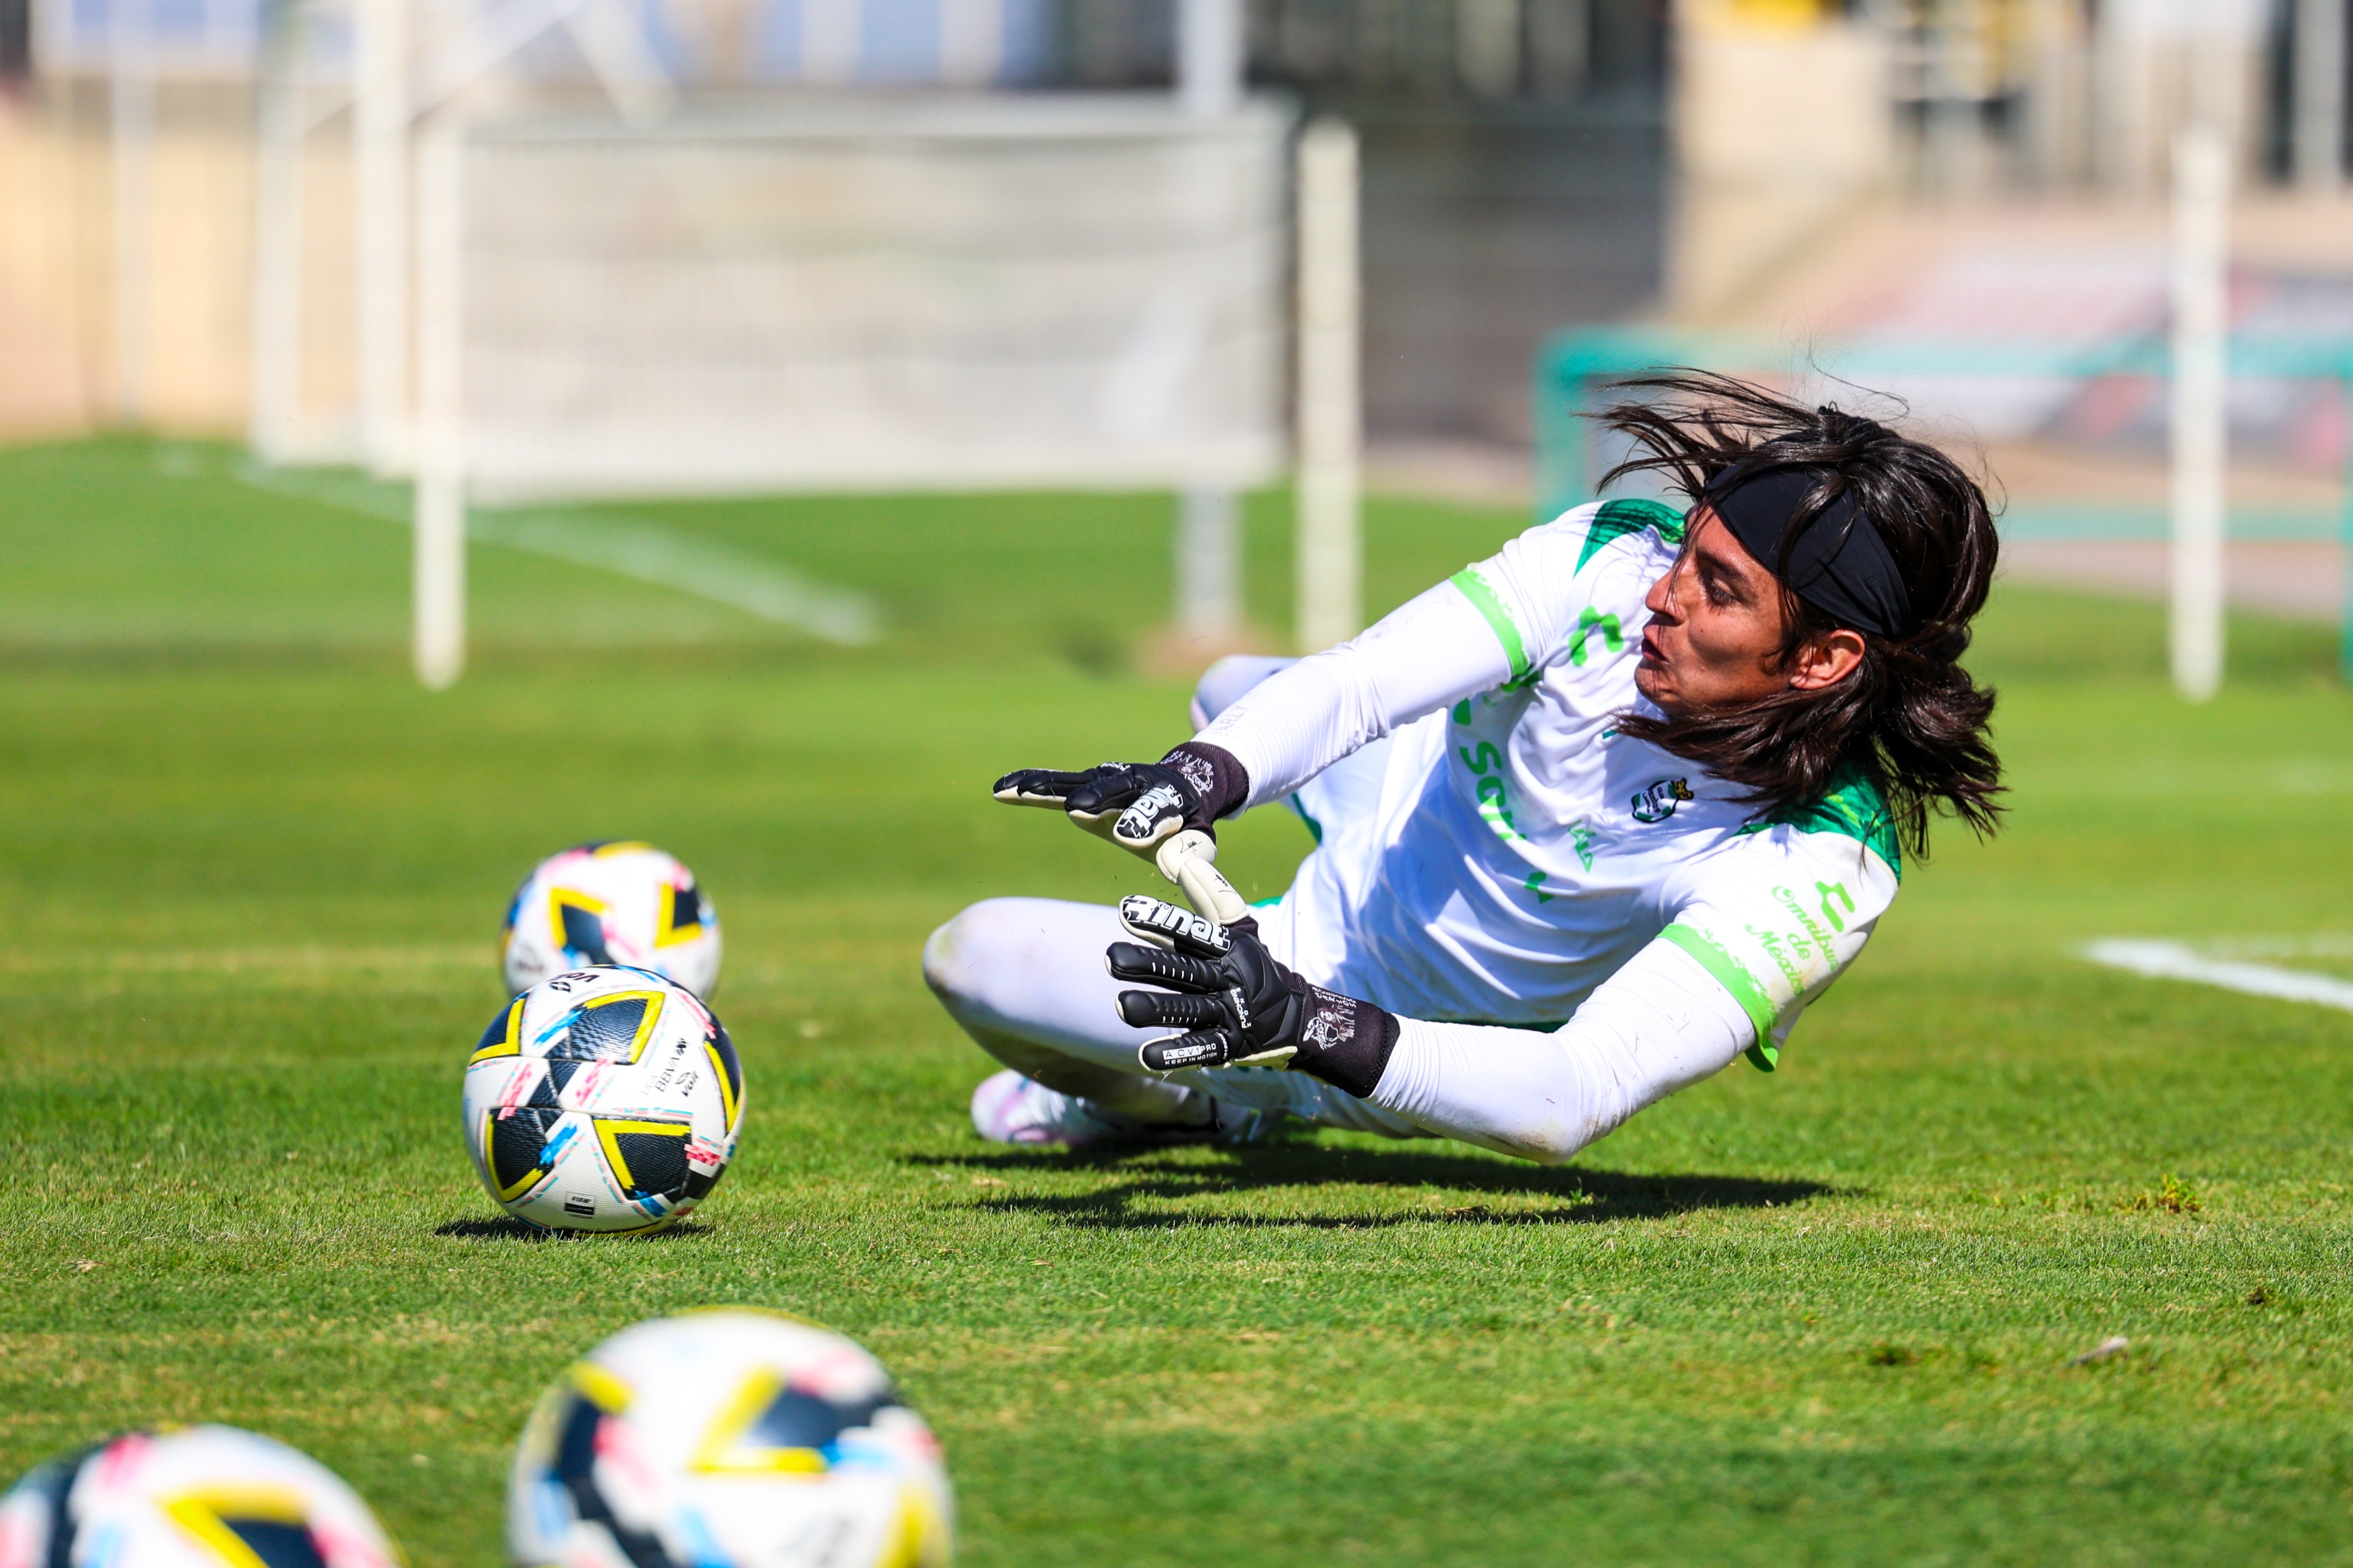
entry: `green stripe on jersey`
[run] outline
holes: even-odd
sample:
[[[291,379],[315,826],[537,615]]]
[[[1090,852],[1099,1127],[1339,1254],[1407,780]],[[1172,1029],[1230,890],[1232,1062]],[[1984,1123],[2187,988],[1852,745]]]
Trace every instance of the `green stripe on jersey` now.
[[[1580,571],[1601,548],[1620,538],[1648,530],[1656,531],[1666,543],[1680,547],[1686,525],[1683,514],[1658,501],[1643,499],[1619,499],[1603,503],[1592,521],[1576,566]]]
[[[1777,1009],[1762,985],[1726,949],[1698,929],[1676,922],[1666,927],[1660,934],[1693,956],[1739,1004],[1756,1029],[1757,1040],[1746,1053],[1753,1066],[1767,1072],[1777,1069],[1778,1049],[1769,1037],[1777,1019]]]
[[[1850,761],[1832,773],[1826,794],[1812,803],[1774,810],[1741,829],[1743,834],[1762,831],[1775,825],[1788,825],[1802,832],[1836,834],[1852,838],[1875,852],[1901,883],[1902,868],[1899,834],[1883,792],[1863,769]]]
[[[1465,567],[1450,579],[1482,615],[1498,638],[1511,670],[1509,685],[1528,679],[1532,672],[1522,635],[1506,606],[1473,568]]]

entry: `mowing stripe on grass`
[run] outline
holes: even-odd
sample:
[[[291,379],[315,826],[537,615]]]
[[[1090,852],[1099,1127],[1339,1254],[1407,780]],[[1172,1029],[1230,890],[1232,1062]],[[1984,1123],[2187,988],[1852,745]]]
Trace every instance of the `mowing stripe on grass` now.
[[[2093,942],[2083,950],[2084,956],[2095,963],[2150,977],[2174,979],[2219,986],[2247,994],[2316,1004],[2353,1011],[2353,983],[2272,965],[2207,958],[2179,943],[2160,941],[2113,939]]]
[[[182,949],[109,949],[0,952],[0,974],[91,972],[154,973],[395,971],[459,967],[488,970],[491,965],[491,945],[484,943],[353,947],[313,945],[255,948]]]
[[[549,510],[470,510],[467,529],[470,539],[607,571],[712,600],[839,645],[869,646],[881,634],[882,617],[873,600],[857,592],[817,584],[777,563],[715,541],[687,536],[652,524]],[[405,525],[411,521],[408,486],[340,472],[273,468],[248,462],[232,470],[237,480],[248,486]]]

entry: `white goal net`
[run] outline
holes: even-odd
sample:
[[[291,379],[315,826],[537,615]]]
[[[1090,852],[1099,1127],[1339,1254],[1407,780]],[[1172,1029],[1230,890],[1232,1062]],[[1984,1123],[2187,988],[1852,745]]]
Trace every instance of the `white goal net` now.
[[[1282,464],[1289,121],[1264,104],[1217,120],[1187,119],[1164,99],[1001,95],[964,100],[850,100],[685,112],[652,130],[576,117],[480,123],[439,135],[425,150],[418,187],[420,455],[480,500],[592,495],[950,487],[1251,485]]]

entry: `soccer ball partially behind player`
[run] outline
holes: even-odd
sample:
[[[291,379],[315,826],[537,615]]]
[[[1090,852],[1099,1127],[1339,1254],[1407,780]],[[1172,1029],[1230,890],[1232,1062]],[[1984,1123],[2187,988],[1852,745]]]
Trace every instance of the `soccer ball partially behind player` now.
[[[1349,643],[1300,661],[1226,661],[1203,679],[1193,737],[1157,763],[1008,774],[997,798],[1049,807],[1156,862],[1204,916],[1140,897],[1114,909],[1014,897],[973,905],[932,936],[925,975],[956,1021],[1007,1068],[975,1093],[975,1124],[994,1140],[1050,1144],[1234,1134],[1270,1111],[1397,1136],[1445,1135],[1535,1160],[1563,1161],[1644,1107],[1746,1057],[1772,1071],[1799,1015],[1859,955],[1939,808],[1990,831],[2000,769],[1985,731],[1994,700],[1957,665],[1996,565],[1997,540],[1982,489],[1935,447],[1832,406],[1808,410],[1748,384],[1687,371],[1630,382],[1639,395],[1601,416],[1637,452],[1620,469],[1660,473],[1692,501],[1685,512],[1641,500],[1583,505],[1416,598]],[[1280,800],[1303,815],[1318,841],[1280,901],[1249,911],[1211,865],[1217,819]]]

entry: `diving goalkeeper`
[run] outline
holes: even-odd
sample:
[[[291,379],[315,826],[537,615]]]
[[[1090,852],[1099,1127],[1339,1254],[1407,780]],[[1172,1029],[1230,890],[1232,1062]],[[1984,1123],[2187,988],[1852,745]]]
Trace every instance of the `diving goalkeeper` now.
[[[1192,737],[1157,763],[1012,773],[996,786],[999,800],[1053,808],[1157,864],[1193,909],[1134,896],[1116,909],[1018,897],[976,903],[935,932],[924,951],[926,978],[960,1026],[1007,1068],[976,1090],[972,1115],[983,1135],[1007,1142],[1071,1144],[1244,1135],[1271,1112],[1401,1137],[1444,1135],[1537,1161],[1564,1161],[1644,1107],[1741,1058],[1772,1071],[1799,1015],[1858,957],[1938,810],[1989,832],[2000,771],[1986,731],[1994,700],[1958,664],[1996,564],[1997,538],[1982,489],[1939,450],[1834,406],[1809,410],[1749,384],[1686,371],[1629,382],[1638,395],[1600,416],[1633,445],[1623,472],[1655,471],[1692,500],[1687,512],[1641,500],[1583,505],[1417,597],[1347,644],[1302,660],[1227,659],[1202,680]],[[1298,810],[1317,841],[1279,901],[1248,910],[1213,867],[1216,821],[1276,801]]]

